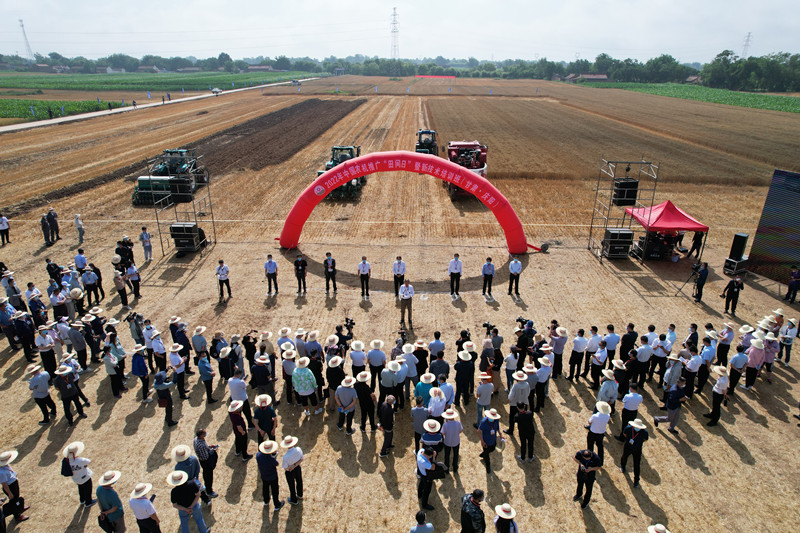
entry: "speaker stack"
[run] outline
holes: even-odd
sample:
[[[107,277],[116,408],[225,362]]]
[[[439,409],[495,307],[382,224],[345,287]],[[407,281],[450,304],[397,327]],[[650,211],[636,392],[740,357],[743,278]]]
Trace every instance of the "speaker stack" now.
[[[737,233],[734,237],[731,248],[729,258],[725,260],[723,271],[726,274],[731,275],[735,275],[741,272],[745,271],[748,258],[744,253],[749,235],[744,233]]]
[[[611,259],[618,258],[626,258],[633,243],[633,230],[626,228],[615,228],[611,227],[606,229],[605,237],[602,242],[603,246],[603,256]]]
[[[614,205],[621,206],[635,206],[638,194],[638,188],[639,180],[631,178],[615,178],[614,183],[613,196],[612,201]]]

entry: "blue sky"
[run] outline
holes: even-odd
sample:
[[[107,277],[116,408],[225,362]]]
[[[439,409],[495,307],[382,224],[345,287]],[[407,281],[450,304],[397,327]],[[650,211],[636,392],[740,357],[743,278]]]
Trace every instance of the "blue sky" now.
[[[0,0],[0,54],[25,53],[18,19],[23,18],[32,50],[44,54],[54,50],[68,56],[101,57],[117,51],[138,57],[146,54],[208,57],[224,51],[236,58],[259,56],[321,57],[359,54],[389,57],[391,8],[397,7],[400,24],[400,56],[406,58],[432,57],[494,59],[519,58],[532,60],[543,57],[553,60],[591,59],[603,51],[615,57],[645,60],[666,52],[685,62],[707,62],[725,48],[741,54],[747,32],[752,32],[751,56],[781,51],[799,52],[800,10],[784,0],[763,0],[756,2],[709,0],[642,0],[482,1],[437,2],[370,0],[304,0],[269,2],[229,0],[102,2],[83,0]]]

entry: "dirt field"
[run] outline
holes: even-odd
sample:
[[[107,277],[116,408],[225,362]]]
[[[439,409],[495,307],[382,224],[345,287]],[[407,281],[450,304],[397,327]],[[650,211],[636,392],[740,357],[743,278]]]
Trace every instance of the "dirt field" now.
[[[496,99],[374,95],[281,163],[261,168],[235,165],[212,181],[218,242],[210,252],[197,257],[161,257],[143,268],[143,297],[134,307],[165,331],[170,315],[230,333],[287,326],[328,333],[347,316],[355,318],[357,339],[381,338],[391,345],[397,334],[398,309],[392,296],[391,261],[402,253],[416,291],[413,339],[431,340],[433,330],[442,330],[450,363],[458,331],[466,326],[480,339],[484,320],[496,324],[509,340],[516,316],[531,317],[540,329],[555,317],[573,334],[580,326],[635,323],[639,332],[652,322],[660,333],[673,321],[682,335],[690,322],[720,324],[726,320],[718,294],[728,279],[720,271],[734,232],[754,233],[767,189],[747,180],[748,175],[767,175],[786,153],[765,164],[754,155],[741,158],[747,174],[714,150],[602,117],[615,113],[611,103],[594,102],[595,115],[533,96],[534,82],[509,82],[502,90],[526,94],[519,98]],[[787,503],[800,497],[796,469],[780,451],[794,438],[798,372],[781,366],[772,385],[759,381],[755,393],[740,393],[723,412],[720,427],[705,428],[709,389],[685,410],[678,437],[651,426],[660,393],[648,384],[641,413],[652,435],[645,448],[641,489],[632,488],[632,476],[619,473],[620,443],[606,439],[606,467],[598,478],[591,507],[583,513],[571,499],[575,483],[572,455],[585,445],[585,424],[595,397],[584,383],[553,382],[549,403],[537,421],[536,462],[520,466],[514,458],[518,442],[515,438],[493,457],[493,474],[487,476],[477,461],[479,443],[473,427],[474,403],[460,413],[464,428],[459,475],[437,484],[430,518],[438,531],[457,530],[461,495],[477,487],[487,491],[487,515],[493,516],[493,506],[508,500],[516,509],[521,531],[558,528],[567,531],[643,531],[653,522],[664,522],[674,531],[786,530],[800,514]],[[236,459],[224,403],[205,408],[197,375],[189,379],[192,398],[177,409],[181,424],[165,432],[160,409],[138,403],[138,384],[119,401],[112,398],[103,368],[84,376],[90,416],[69,430],[63,418],[46,429],[36,425],[38,411],[22,378],[24,359],[6,348],[1,352],[0,389],[18,422],[0,427],[1,447],[21,451],[16,464],[32,518],[12,531],[94,531],[97,511],[80,512],[73,483],[58,476],[60,452],[71,440],[85,441],[96,479],[111,467],[124,473],[117,490],[124,499],[138,481],[152,481],[164,532],[178,529],[164,479],[172,467],[168,454],[175,444],[189,443],[196,427],[208,427],[209,440],[223,445],[215,483],[220,496],[204,515],[215,531],[401,531],[410,526],[417,507],[410,446],[413,436],[407,411],[397,416],[396,450],[388,460],[376,457],[382,438],[369,433],[348,437],[336,430],[333,414],[301,420],[299,407],[279,406],[279,435],[296,434],[307,457],[304,466],[305,502],[274,514],[262,506],[256,466]],[[412,148],[415,129],[433,124],[445,138],[477,138],[489,144],[490,178],[515,206],[531,243],[551,242],[551,253],[525,256],[519,303],[504,295],[508,269],[502,232],[491,214],[475,200],[451,201],[437,179],[405,173],[371,176],[358,204],[322,202],[305,226],[300,248],[309,262],[309,294],[296,299],[290,252],[283,254],[275,242],[292,202],[313,179],[333,144],[360,143],[363,152]],[[164,109],[0,137],[6,158],[1,162],[4,205],[97,176],[307,99],[305,95],[242,94]],[[655,201],[671,200],[711,226],[706,257],[713,267],[702,306],[689,299],[690,285],[674,296],[689,274],[688,263],[598,262],[586,249],[594,180],[600,155],[613,148],[663,161],[664,175]],[[11,243],[0,256],[21,281],[46,286],[44,257],[67,263],[77,248],[71,216],[80,211],[87,225],[86,252],[106,272],[119,234],[138,235],[141,224],[153,224],[153,210],[130,206],[131,183],[118,179],[53,203],[61,218],[63,240],[51,248],[42,247],[36,211],[12,218]],[[743,293],[735,323],[753,322],[782,304],[775,283],[751,279]],[[448,295],[445,266],[455,251],[464,259],[463,299],[453,302]],[[230,264],[234,298],[218,307],[213,273],[218,257]],[[479,268],[487,254],[499,265],[494,302],[480,297]],[[321,261],[330,250],[339,263],[339,295],[325,297]],[[373,265],[372,301],[361,301],[354,267],[363,253]],[[267,252],[278,259],[281,296],[267,299],[262,266]],[[108,316],[125,317],[106,280]],[[376,503],[384,503],[376,518],[360,511]],[[493,403],[508,420],[504,392]],[[752,506],[752,494],[777,495]],[[759,119],[745,110],[738,110],[740,121]],[[609,432],[619,432],[619,415],[613,418]],[[136,528],[131,512],[125,513],[128,529]],[[331,501],[342,518],[330,518]],[[717,179],[698,184],[704,172]],[[122,344],[133,345],[125,330]],[[60,502],[45,513],[45,503]]]

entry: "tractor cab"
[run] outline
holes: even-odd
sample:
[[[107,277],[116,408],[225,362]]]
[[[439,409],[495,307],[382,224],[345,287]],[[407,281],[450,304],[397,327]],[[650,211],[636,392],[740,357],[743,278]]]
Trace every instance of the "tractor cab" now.
[[[332,149],[331,159],[326,166],[326,170],[328,170],[339,164],[343,163],[348,160],[353,159],[358,156],[360,156],[360,147],[348,146],[334,146]]]
[[[328,198],[332,200],[350,200],[358,198],[361,192],[362,187],[366,184],[367,176],[362,176],[357,178],[352,179],[341,185],[336,189],[330,192]],[[325,169],[317,172],[318,176],[342,163],[360,156],[361,152],[360,146],[333,146],[331,150],[331,159],[325,163]]]
[[[415,148],[415,152],[420,153],[426,153],[436,155],[438,155],[438,148],[436,138],[436,132],[433,130],[421,130],[418,131],[417,142]]]

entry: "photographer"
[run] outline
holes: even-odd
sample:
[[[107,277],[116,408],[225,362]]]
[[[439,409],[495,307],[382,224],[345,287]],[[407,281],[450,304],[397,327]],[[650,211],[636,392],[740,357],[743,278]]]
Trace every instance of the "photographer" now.
[[[693,265],[693,270],[696,274],[697,278],[695,282],[695,288],[694,292],[695,302],[701,302],[703,294],[703,288],[705,284],[709,273],[708,268],[708,264],[709,263],[705,262],[696,270],[697,265]]]
[[[335,329],[338,339],[338,343],[341,349],[341,353],[343,358],[345,357],[347,352],[349,349],[349,343],[353,338],[353,329],[355,325],[355,321],[351,318],[345,317],[344,322],[344,326],[338,324]],[[347,334],[344,333],[344,329],[347,329]]]

